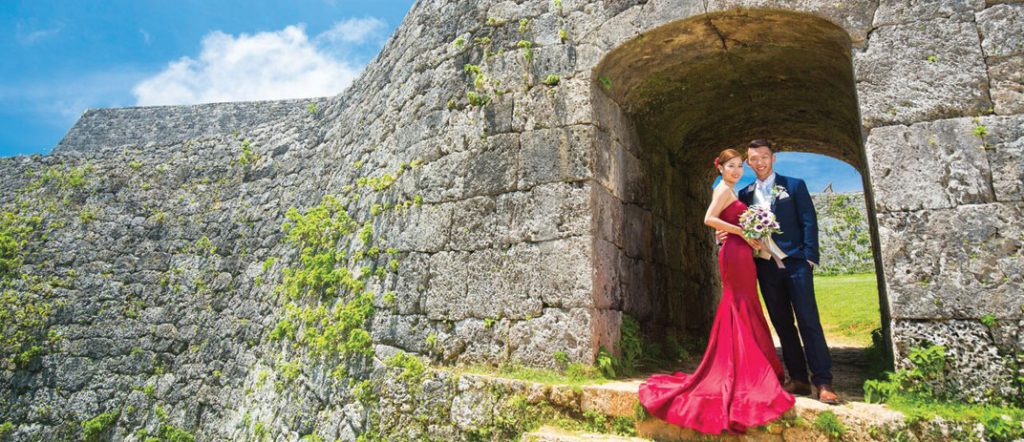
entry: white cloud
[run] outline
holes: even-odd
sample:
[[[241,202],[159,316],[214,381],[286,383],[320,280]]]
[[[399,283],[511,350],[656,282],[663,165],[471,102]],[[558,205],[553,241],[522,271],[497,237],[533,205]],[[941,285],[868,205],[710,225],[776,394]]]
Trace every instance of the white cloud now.
[[[317,36],[317,40],[335,43],[364,43],[374,37],[379,37],[383,30],[386,29],[386,23],[382,20],[372,17],[364,18],[352,18],[336,23],[331,29]]]
[[[56,35],[59,34],[63,27],[63,23],[58,23],[53,27],[45,29],[30,30],[26,29],[28,27],[20,22],[16,26],[16,40],[23,45],[31,45],[37,42]]]
[[[362,69],[364,63],[352,56],[354,46],[367,43],[385,28],[384,22],[374,18],[345,20],[311,39],[307,36],[303,25],[289,26],[280,31],[232,36],[219,31],[210,32],[202,39],[202,48],[198,58],[184,57],[169,64],[165,70],[137,84],[133,89],[138,105],[160,105],[295,98],[336,95],[351,83]]]

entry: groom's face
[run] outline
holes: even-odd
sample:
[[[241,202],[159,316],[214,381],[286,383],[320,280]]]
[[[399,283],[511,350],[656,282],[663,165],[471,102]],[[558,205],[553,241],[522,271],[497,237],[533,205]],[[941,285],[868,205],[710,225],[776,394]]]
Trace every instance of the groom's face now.
[[[747,149],[747,159],[748,165],[752,168],[759,179],[764,179],[771,175],[775,161],[775,154],[767,147],[752,147]]]

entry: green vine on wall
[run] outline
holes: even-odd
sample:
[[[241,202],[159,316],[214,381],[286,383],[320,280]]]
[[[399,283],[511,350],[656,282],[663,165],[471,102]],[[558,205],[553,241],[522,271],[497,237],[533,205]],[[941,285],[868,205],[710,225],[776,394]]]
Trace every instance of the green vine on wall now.
[[[362,364],[374,356],[373,343],[368,328],[375,311],[374,302],[377,294],[366,289],[371,278],[383,278],[390,272],[397,273],[400,268],[398,250],[387,246],[374,229],[374,220],[386,214],[383,210],[392,209],[396,212],[423,203],[420,196],[394,203],[368,203],[369,217],[361,222],[349,211],[349,207],[360,203],[360,190],[379,194],[389,189],[406,171],[418,168],[423,162],[418,159],[401,163],[396,170],[375,176],[359,176],[353,185],[344,185],[344,195],[326,195],[318,204],[303,211],[291,207],[285,214],[287,221],[282,224],[283,241],[298,253],[298,258],[294,264],[283,269],[281,283],[274,289],[284,300],[284,313],[267,338],[272,342],[282,342],[294,357],[307,357],[334,364],[332,375],[336,382],[350,378],[349,367]],[[303,368],[300,358],[289,362],[279,359],[276,365],[281,379],[278,388],[297,379]],[[269,258],[263,262],[261,278],[274,266],[276,259]],[[393,306],[394,293],[389,292],[392,302],[384,304]],[[360,161],[354,169],[361,170],[363,165]]]
[[[822,228],[821,235],[828,239],[828,246],[833,249],[826,252],[834,258],[823,262],[821,268],[816,272],[822,275],[865,273],[874,271],[874,264],[871,252],[871,240],[867,221],[857,200],[848,195],[842,194],[834,194],[828,197],[824,212],[832,222],[826,226]]]
[[[25,259],[37,249],[34,244],[44,241],[50,232],[64,227],[74,220],[84,224],[92,220],[91,216],[84,219],[77,210],[84,199],[92,170],[92,165],[74,166],[59,164],[27,172],[28,183],[17,190],[15,200],[0,209],[0,368],[7,370],[26,368],[34,360],[56,346],[63,337],[50,327],[50,318],[55,308],[61,306],[53,289],[69,287],[74,274],[69,270],[66,278],[56,277],[44,278],[21,270]],[[45,262],[38,265],[53,265]]]

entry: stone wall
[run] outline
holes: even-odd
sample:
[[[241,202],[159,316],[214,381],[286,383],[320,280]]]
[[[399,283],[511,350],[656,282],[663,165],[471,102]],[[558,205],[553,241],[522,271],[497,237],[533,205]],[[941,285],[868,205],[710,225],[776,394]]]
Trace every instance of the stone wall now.
[[[866,273],[876,271],[865,200],[863,192],[835,193],[811,193],[817,217],[819,229],[819,242],[820,266],[815,270],[816,274],[833,274]]]
[[[272,101],[206,104],[193,106],[164,106],[133,108],[88,109],[54,149],[54,153],[64,153],[71,150],[84,151],[106,147],[128,145],[140,146],[149,144],[166,145],[187,140],[239,133],[244,129],[291,119],[302,119],[304,113],[315,114],[327,103],[327,98]]]
[[[117,410],[103,435],[117,441],[181,428],[202,440],[295,439],[308,434],[347,440],[382,429],[357,399],[390,355],[410,352],[436,364],[509,363],[555,367],[557,351],[573,362],[590,363],[601,346],[616,348],[622,313],[685,320],[684,329],[708,316],[716,291],[709,231],[699,227],[711,175],[710,160],[718,149],[758,135],[781,140],[784,148],[822,153],[846,160],[868,178],[868,217],[878,240],[896,359],[923,341],[944,342],[955,359],[956,379],[964,395],[1016,394],[1013,373],[1021,343],[1022,211],[1021,110],[1022,4],[975,1],[908,2],[757,1],[422,1],[416,4],[382,51],[353,85],[338,97],[311,101],[90,112],[51,155],[0,160],[0,200],[4,211],[40,218],[23,249],[24,261],[4,296],[54,304],[37,341],[45,350],[2,372],[0,420],[12,422],[13,440],[77,440],[84,421]],[[314,268],[281,226],[321,205],[332,194],[359,228],[330,243],[333,280],[303,284],[347,284],[333,292],[289,295],[279,289],[297,272]],[[320,312],[350,307],[364,313],[363,293],[370,293],[373,309],[365,323],[344,325],[345,335],[317,341],[350,345],[344,352],[305,339],[341,327]],[[663,70],[664,50],[706,67],[695,84],[684,78],[643,76]],[[596,67],[617,49],[625,70],[645,81],[631,83]],[[692,35],[679,41],[642,37],[665,24],[659,32]],[[792,53],[794,62],[776,65],[757,57]],[[801,59],[832,74],[800,72]],[[755,35],[777,38],[771,47]],[[49,343],[49,330],[64,338]]]

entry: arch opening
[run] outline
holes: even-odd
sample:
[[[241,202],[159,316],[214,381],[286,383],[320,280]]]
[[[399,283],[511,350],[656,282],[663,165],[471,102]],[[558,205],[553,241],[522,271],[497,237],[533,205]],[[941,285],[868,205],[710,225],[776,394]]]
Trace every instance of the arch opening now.
[[[650,30],[608,53],[594,69],[591,95],[599,128],[595,151],[595,184],[593,191],[595,240],[594,299],[608,325],[596,342],[616,349],[623,315],[635,318],[645,336],[661,343],[690,342],[690,348],[701,352],[721,293],[713,232],[702,223],[715,176],[711,160],[723,147],[744,148],[752,138],[770,139],[780,151],[824,154],[848,163],[861,174],[878,288],[881,323],[888,344],[888,309],[881,272],[877,230],[854,81],[850,37],[841,27],[814,15],[778,10],[730,10],[688,18]]]

